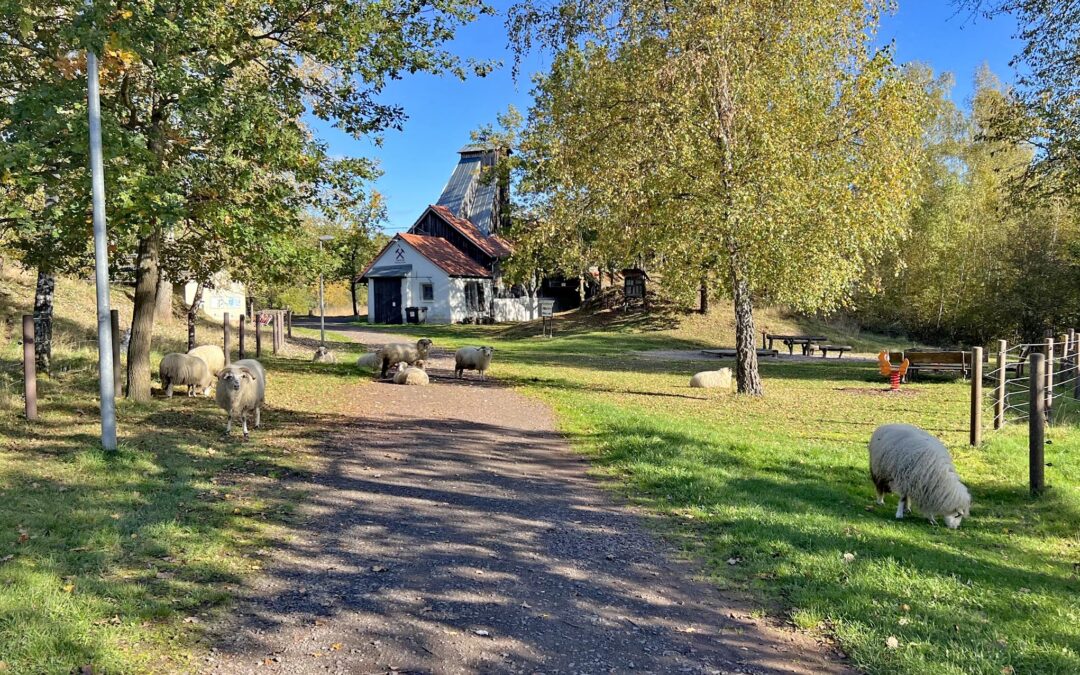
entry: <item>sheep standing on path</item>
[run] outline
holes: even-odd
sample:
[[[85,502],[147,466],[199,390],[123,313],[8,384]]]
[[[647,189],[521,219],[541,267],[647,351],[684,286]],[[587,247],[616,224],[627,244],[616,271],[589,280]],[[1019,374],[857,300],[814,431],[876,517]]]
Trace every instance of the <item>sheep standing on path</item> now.
[[[220,370],[225,367],[225,354],[221,347],[214,345],[200,345],[188,351],[187,355],[197,357],[203,360],[207,367],[211,375],[216,377]]]
[[[891,491],[900,495],[896,518],[903,519],[906,508],[914,506],[936,524],[936,516],[944,516],[945,523],[951,530],[959,527],[961,520],[969,515],[971,500],[969,492],[959,479],[949,453],[940,440],[918,427],[904,424],[881,425],[873,432],[869,444],[871,478],[877,491],[877,504],[884,504],[884,495]]]
[[[393,383],[398,384],[424,386],[429,385],[429,377],[423,369],[423,360],[418,360],[415,365],[411,366],[404,362],[398,362],[398,369],[393,378]]]
[[[214,379],[204,361],[198,357],[177,353],[171,353],[164,356],[159,365],[159,375],[165,396],[171,398],[173,394],[173,387],[179,385],[187,385],[187,395],[192,398],[198,392],[202,392],[205,396],[209,391]]]
[[[412,365],[421,360],[426,361],[433,343],[430,339],[422,338],[413,345],[401,343],[389,344],[382,347],[377,351],[381,365],[381,377],[385,379],[390,366],[402,362]]]
[[[489,368],[494,350],[494,348],[489,346],[482,346],[480,347],[463,347],[457,350],[455,357],[455,378],[462,378],[464,370],[477,370],[481,380],[486,380],[486,370]]]
[[[219,373],[216,391],[216,403],[229,414],[225,434],[230,435],[233,419],[241,420],[244,440],[249,438],[247,418],[250,413],[254,412],[254,428],[261,428],[261,407],[264,403],[266,381],[265,372],[261,364],[252,358],[237,361],[226,367]]]

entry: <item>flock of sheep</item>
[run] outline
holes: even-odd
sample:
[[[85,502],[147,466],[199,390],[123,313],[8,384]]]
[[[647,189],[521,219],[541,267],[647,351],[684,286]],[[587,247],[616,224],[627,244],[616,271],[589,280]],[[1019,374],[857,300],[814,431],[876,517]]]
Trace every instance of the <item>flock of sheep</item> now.
[[[261,425],[261,408],[265,400],[266,378],[264,367],[256,359],[243,359],[226,365],[224,351],[216,345],[201,345],[184,354],[178,353],[165,354],[159,366],[159,376],[166,397],[171,397],[175,386],[187,386],[187,395],[191,397],[199,393],[206,396],[216,381],[215,399],[218,406],[228,413],[226,435],[230,434],[234,420],[240,420],[245,440],[249,438],[248,418],[253,415],[253,426],[258,429]]]
[[[955,529],[970,512],[971,496],[959,478],[949,454],[940,440],[920,428],[904,424],[888,424],[876,428],[869,441],[870,475],[876,490],[878,503],[883,504],[886,493],[893,492],[900,496],[896,517],[902,518],[915,505],[933,524],[940,515],[948,528]],[[225,435],[230,434],[234,420],[240,420],[245,441],[249,436],[248,417],[253,416],[254,427],[259,429],[261,409],[265,398],[266,376],[263,366],[255,359],[244,359],[226,366],[224,351],[215,345],[202,345],[185,354],[170,353],[161,360],[159,372],[165,395],[171,397],[175,386],[187,385],[187,396],[207,395],[216,379],[216,403],[229,414]],[[382,379],[387,379],[393,366],[392,383],[423,386],[431,383],[425,367],[433,345],[432,339],[422,338],[414,344],[399,343],[385,345],[360,357],[357,363],[363,369],[380,369]],[[495,350],[489,346],[460,348],[455,354],[455,377],[462,378],[466,370],[477,370],[481,380],[485,379]],[[731,387],[730,369],[698,372],[691,378],[690,387]]]

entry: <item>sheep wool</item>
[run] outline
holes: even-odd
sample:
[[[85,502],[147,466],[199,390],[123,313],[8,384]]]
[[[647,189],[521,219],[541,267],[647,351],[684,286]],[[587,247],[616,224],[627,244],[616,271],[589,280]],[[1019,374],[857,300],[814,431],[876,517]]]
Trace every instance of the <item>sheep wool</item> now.
[[[693,375],[688,385],[693,388],[717,388],[730,389],[732,386],[732,372],[730,368],[723,368],[716,370],[699,372]]]
[[[381,377],[386,378],[390,366],[401,362],[411,365],[420,360],[427,360],[431,348],[433,344],[432,340],[423,337],[415,343],[415,345],[400,343],[385,345],[378,350],[379,358],[381,365]]]
[[[187,352],[188,355],[197,357],[203,360],[209,370],[211,375],[216,376],[225,365],[225,354],[221,347],[214,345],[200,345]]]
[[[207,395],[214,381],[205,362],[198,357],[177,353],[171,353],[164,356],[159,365],[159,375],[165,396],[171,398],[173,394],[173,386],[188,385],[187,394],[190,398],[200,392]]]
[[[423,361],[418,361],[419,366],[410,366],[404,362],[399,362],[397,371],[394,375],[393,380],[394,384],[399,384],[421,386],[425,386],[429,384],[429,377],[422,367]]]
[[[490,365],[494,350],[494,348],[489,346],[482,346],[480,347],[463,347],[457,350],[455,354],[455,378],[462,378],[464,370],[477,370],[481,380],[486,380],[486,372]]]
[[[380,358],[381,358],[378,352],[367,352],[359,357],[357,361],[357,366],[362,369],[367,370],[372,370],[379,365]]]
[[[895,517],[904,518],[905,509],[913,506],[929,518],[930,522],[936,523],[935,516],[944,516],[945,524],[954,530],[970,512],[971,497],[967,489],[959,479],[949,453],[940,440],[920,428],[905,424],[887,424],[879,427],[873,432],[869,444],[871,478],[877,491],[877,502],[883,505],[885,493],[892,491],[901,497]]]
[[[247,419],[253,412],[255,429],[261,427],[261,407],[264,403],[266,383],[265,371],[260,363],[253,359],[243,359],[225,367],[219,374],[215,398],[218,405],[228,413],[228,420],[225,434],[230,434],[233,421],[238,418],[241,422],[244,438],[249,438]]]

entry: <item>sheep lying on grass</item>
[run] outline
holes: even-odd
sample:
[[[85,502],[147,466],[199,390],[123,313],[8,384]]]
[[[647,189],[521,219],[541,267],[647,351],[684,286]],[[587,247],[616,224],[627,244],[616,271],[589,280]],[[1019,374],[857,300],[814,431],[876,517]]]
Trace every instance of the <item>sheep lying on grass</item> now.
[[[693,375],[689,383],[690,388],[717,388],[730,389],[732,385],[732,372],[730,368],[723,368],[716,370],[699,372]]]
[[[216,391],[216,403],[229,414],[225,434],[230,435],[233,419],[241,420],[244,440],[249,438],[247,419],[249,414],[254,413],[254,428],[261,427],[261,407],[264,403],[266,382],[265,372],[261,364],[253,359],[245,359],[233,363],[225,368],[219,373]]]
[[[203,360],[212,376],[216,376],[225,365],[225,354],[221,347],[214,345],[200,345],[188,351],[187,355],[197,357]]]
[[[313,363],[318,363],[335,364],[337,361],[335,353],[324,346],[319,346],[315,352],[313,358]]]
[[[427,360],[433,341],[423,337],[413,345],[401,343],[389,344],[382,347],[377,351],[381,365],[381,377],[386,379],[389,366],[403,362],[411,366],[420,360]]]
[[[398,369],[393,378],[393,383],[398,384],[424,386],[429,385],[429,378],[427,374],[423,369],[423,360],[419,360],[412,366],[403,361],[398,363]]]
[[[204,361],[200,358],[185,354],[171,353],[164,356],[159,365],[159,375],[165,396],[171,398],[173,394],[173,387],[179,385],[188,385],[187,393],[189,397],[195,396],[197,392],[208,394],[214,379]]]
[[[380,354],[377,352],[367,352],[360,356],[357,361],[357,366],[364,370],[373,370],[379,365],[381,358]]]
[[[463,347],[457,350],[455,357],[455,378],[462,378],[464,370],[477,370],[481,380],[486,380],[486,370],[489,368],[494,350],[494,348],[489,346],[482,346],[480,347]]]
[[[940,440],[920,428],[904,424],[881,425],[873,432],[869,444],[871,478],[877,490],[877,504],[884,504],[884,495],[890,491],[901,495],[896,515],[899,520],[904,517],[905,509],[914,506],[936,525],[936,516],[944,516],[945,523],[951,530],[959,527],[961,520],[969,515],[971,499],[967,488],[961,483],[948,452]]]

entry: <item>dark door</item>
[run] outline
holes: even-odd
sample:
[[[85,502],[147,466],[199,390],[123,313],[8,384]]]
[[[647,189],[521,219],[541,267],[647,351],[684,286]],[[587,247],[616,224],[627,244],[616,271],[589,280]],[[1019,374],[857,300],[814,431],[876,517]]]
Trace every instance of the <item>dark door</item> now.
[[[401,305],[401,278],[372,278],[373,288],[372,294],[373,298],[373,315],[375,323],[386,324],[402,324]]]

